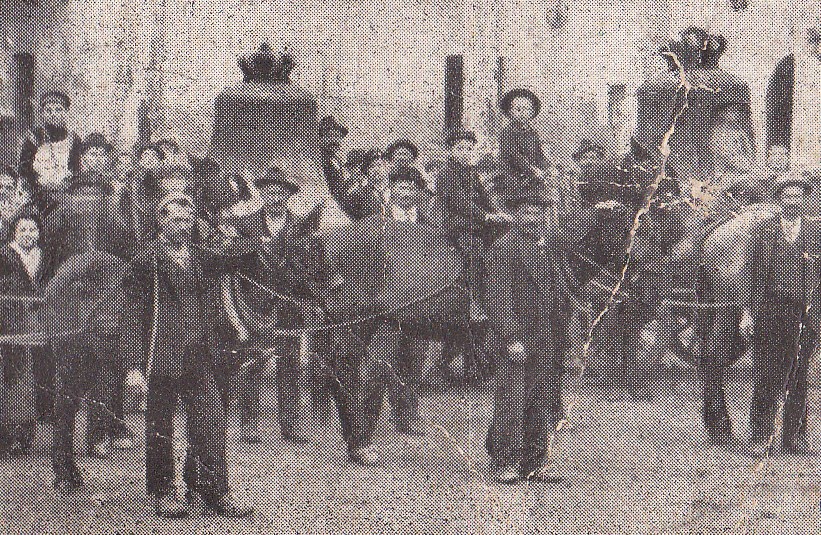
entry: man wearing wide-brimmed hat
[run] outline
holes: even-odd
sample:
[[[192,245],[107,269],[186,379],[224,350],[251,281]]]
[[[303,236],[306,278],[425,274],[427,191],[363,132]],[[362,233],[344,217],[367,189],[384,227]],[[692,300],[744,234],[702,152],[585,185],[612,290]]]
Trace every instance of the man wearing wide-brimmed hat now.
[[[507,92],[501,99],[499,105],[501,110],[508,117],[509,123],[499,132],[499,153],[500,173],[495,182],[494,195],[498,207],[505,204],[506,200],[519,197],[543,184],[546,178],[546,170],[549,164],[542,147],[539,136],[532,123],[533,119],[541,112],[541,100],[531,91],[521,87]]]
[[[750,419],[750,440],[756,450],[765,453],[773,435],[775,418],[780,402],[785,403],[780,443],[785,452],[796,454],[812,453],[807,438],[807,402],[808,368],[818,337],[819,262],[821,229],[818,222],[806,217],[805,202],[813,186],[802,176],[791,172],[774,183],[774,198],[781,208],[781,215],[771,219],[754,238],[750,247],[756,252],[752,269],[751,306],[744,311],[740,323],[741,332],[753,343],[754,387]]]
[[[240,236],[251,238],[258,244],[257,255],[246,268],[254,279],[272,287],[300,293],[304,288],[294,286],[302,283],[303,274],[294,272],[292,266],[303,264],[302,253],[307,250],[310,238],[306,222],[290,210],[287,203],[300,189],[279,167],[272,167],[253,181],[262,205],[260,210],[230,223]],[[250,350],[248,357],[249,364],[240,369],[238,394],[241,422],[241,440],[247,443],[257,443],[261,441],[259,426],[261,386],[266,363],[272,354],[276,355],[278,418],[282,437],[291,443],[304,444],[310,440],[305,417],[310,408],[306,390],[308,369],[300,360],[300,337],[285,337],[270,351]],[[304,325],[302,310],[294,304],[265,299],[254,304],[255,312],[261,316],[272,315],[277,318],[277,328],[296,329]],[[240,284],[246,295],[254,295],[260,292],[252,283],[242,280]]]
[[[41,95],[40,104],[42,124],[30,131],[24,136],[19,157],[19,171],[25,186],[33,195],[40,211],[48,208],[50,192],[54,190],[63,191],[80,171],[81,138],[68,126],[67,115],[71,102],[68,96],[63,91],[47,91]]]

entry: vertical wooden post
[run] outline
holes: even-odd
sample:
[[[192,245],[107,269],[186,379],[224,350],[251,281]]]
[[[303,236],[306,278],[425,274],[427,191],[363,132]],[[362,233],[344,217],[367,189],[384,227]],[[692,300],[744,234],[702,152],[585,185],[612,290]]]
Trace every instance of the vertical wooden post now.
[[[450,55],[446,58],[445,81],[445,133],[459,129],[463,127],[464,97],[464,72],[463,74],[464,63],[462,55]]]

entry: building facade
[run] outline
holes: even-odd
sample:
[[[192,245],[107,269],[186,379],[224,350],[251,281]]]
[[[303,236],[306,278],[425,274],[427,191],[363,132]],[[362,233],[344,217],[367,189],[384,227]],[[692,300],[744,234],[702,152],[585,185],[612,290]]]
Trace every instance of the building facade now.
[[[445,123],[445,57],[462,56],[464,124],[479,131],[489,150],[501,121],[495,104],[501,91],[521,85],[535,90],[543,99],[543,112],[536,123],[556,158],[567,158],[582,137],[593,138],[617,152],[627,143],[636,87],[666,64],[656,53],[659,47],[685,27],[696,25],[725,36],[729,45],[720,65],[748,82],[752,88],[754,128],[759,146],[763,140],[766,85],[776,64],[794,49],[804,26],[819,23],[810,10],[776,0],[749,0],[745,9],[734,9],[732,0],[552,0],[532,3],[519,0],[293,0],[26,0],[0,3],[0,16],[5,22],[0,32],[0,108],[8,118],[3,124],[3,157],[8,159],[11,146],[37,110],[27,102],[45,89],[64,88],[74,100],[72,112],[80,131],[103,130],[120,148],[129,149],[145,133],[176,135],[188,150],[205,153],[211,133],[214,97],[222,88],[242,78],[235,59],[267,40],[275,49],[287,47],[298,61],[291,79],[317,96],[321,114],[331,113],[351,128],[350,146],[384,146],[396,137],[411,137],[428,153],[439,151]],[[797,145],[812,154],[812,142]],[[806,102],[819,101],[810,90]]]

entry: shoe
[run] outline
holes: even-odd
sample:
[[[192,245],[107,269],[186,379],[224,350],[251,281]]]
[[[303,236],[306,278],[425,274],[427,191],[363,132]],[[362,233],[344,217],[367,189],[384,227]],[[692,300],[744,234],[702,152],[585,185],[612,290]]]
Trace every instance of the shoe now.
[[[378,464],[379,460],[379,453],[376,447],[371,445],[349,452],[349,460],[354,463],[363,466],[374,466]]]
[[[77,473],[67,477],[59,477],[54,479],[53,486],[57,492],[63,495],[69,495],[74,493],[83,488],[84,482],[81,476]]]
[[[784,453],[791,455],[814,457],[819,455],[818,450],[812,448],[808,440],[804,437],[790,442],[786,442],[781,445]]]
[[[513,484],[518,481],[520,476],[518,468],[515,466],[506,466],[504,467],[496,467],[494,474],[494,478],[497,482],[505,484]]]
[[[130,437],[120,437],[112,440],[111,445],[112,448],[118,450],[130,450],[134,448],[134,440]]]
[[[175,491],[153,496],[155,513],[157,517],[168,518],[182,518],[188,516],[189,512],[187,504],[180,500]]]
[[[250,516],[255,512],[252,506],[242,503],[233,493],[229,492],[217,497],[208,497],[204,495],[200,495],[207,510],[205,514],[215,514],[219,516],[230,518],[244,518]]]
[[[529,483],[560,484],[566,479],[561,475],[550,469],[549,465],[542,465],[544,466],[533,468],[522,468],[521,473],[522,479]]]
[[[732,446],[735,442],[734,436],[730,425],[716,425],[708,428],[707,429],[708,436],[711,444],[716,446],[725,447]]]
[[[110,438],[104,438],[106,439],[90,444],[88,448],[88,456],[99,459],[105,459],[110,456],[111,442]]]

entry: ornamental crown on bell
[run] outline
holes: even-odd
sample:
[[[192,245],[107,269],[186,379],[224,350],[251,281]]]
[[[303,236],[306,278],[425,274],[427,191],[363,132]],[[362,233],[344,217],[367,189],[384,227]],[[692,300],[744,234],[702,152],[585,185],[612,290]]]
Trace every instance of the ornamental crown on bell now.
[[[296,65],[294,59],[286,50],[280,53],[274,53],[268,42],[263,42],[256,51],[238,57],[238,64],[243,73],[244,82],[290,83],[290,74]]]

